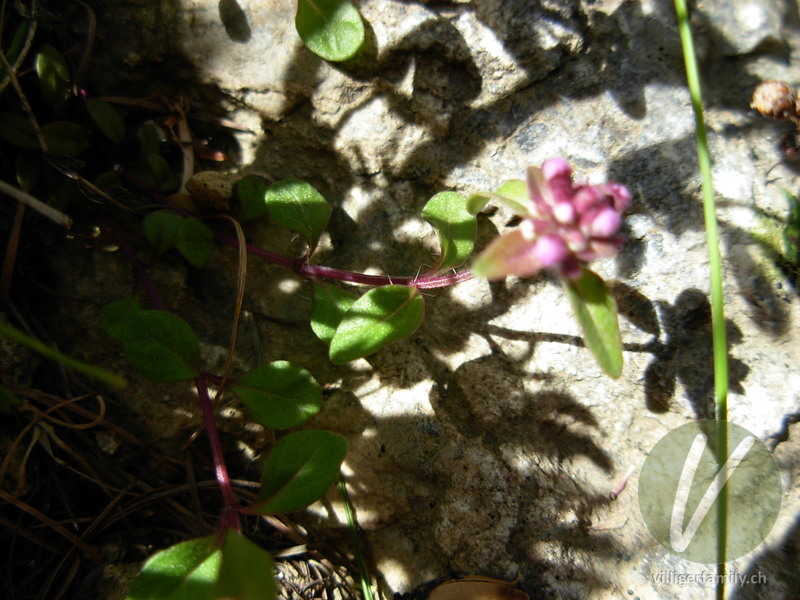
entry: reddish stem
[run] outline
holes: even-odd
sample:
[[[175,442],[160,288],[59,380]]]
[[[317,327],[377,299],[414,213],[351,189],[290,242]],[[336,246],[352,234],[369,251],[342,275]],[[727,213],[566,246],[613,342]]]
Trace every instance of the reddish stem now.
[[[474,277],[470,270],[445,274],[418,277],[401,277],[377,276],[308,264],[307,258],[293,259],[247,244],[246,249],[251,255],[256,256],[289,269],[303,277],[311,279],[319,278],[332,279],[346,282],[373,286],[392,285],[402,285],[413,286],[419,289],[431,289],[447,287],[470,280]],[[189,212],[178,206],[169,199],[147,187],[143,182],[129,172],[120,170],[129,181],[158,202],[175,210],[184,217],[191,216]],[[215,237],[221,243],[238,249],[238,240],[216,233]]]
[[[146,269],[139,259],[131,245],[125,236],[110,218],[106,218],[105,222],[111,233],[131,264],[139,281],[143,286],[152,306],[156,309],[161,310],[167,310],[167,309]]]
[[[232,528],[237,531],[241,531],[238,513],[239,508],[236,502],[231,482],[225,463],[218,431],[216,426],[212,403],[209,396],[205,372],[195,379],[197,391],[214,463],[216,476],[223,498],[223,508],[219,525],[223,529]],[[153,307],[160,310],[167,310],[165,305],[147,271],[137,256],[127,239],[111,220],[107,218],[106,222],[109,229],[135,270],[137,277],[145,289],[148,297]]]
[[[332,279],[350,283],[374,286],[391,285],[401,285],[412,286],[418,289],[432,289],[446,287],[467,281],[474,277],[470,270],[418,277],[401,277],[377,276],[308,264],[307,257],[293,259],[247,244],[246,249],[250,254],[289,269],[307,279]],[[202,373],[195,381],[215,468],[215,473],[223,498],[223,509],[219,525],[222,529],[231,528],[241,532],[239,517],[241,507],[237,504],[225,462],[214,413],[207,386],[208,374]],[[111,220],[107,218],[107,225],[131,263],[153,306],[162,310],[166,308],[144,266],[127,240]],[[189,215],[159,194],[148,190],[149,194],[160,202],[175,209],[185,216]],[[236,248],[240,245],[238,240],[216,233],[218,242]],[[125,173],[129,180],[140,187],[144,188],[138,180],[129,174]]]
[[[337,280],[350,283],[374,286],[391,285],[400,285],[413,286],[419,289],[431,289],[447,287],[473,279],[473,273],[469,270],[433,276],[411,277],[406,276],[398,277],[372,275],[342,270],[324,266],[308,264],[305,258],[293,259],[247,244],[246,249],[252,255],[287,268],[301,276],[310,279],[324,278]],[[216,237],[219,242],[232,247],[238,248],[238,240],[217,233]]]
[[[195,381],[204,422],[215,467],[215,473],[223,498],[223,509],[219,526],[223,528],[232,528],[241,533],[241,526],[238,515],[239,507],[234,496],[233,489],[226,465],[212,405],[208,391],[205,374],[201,374]]]

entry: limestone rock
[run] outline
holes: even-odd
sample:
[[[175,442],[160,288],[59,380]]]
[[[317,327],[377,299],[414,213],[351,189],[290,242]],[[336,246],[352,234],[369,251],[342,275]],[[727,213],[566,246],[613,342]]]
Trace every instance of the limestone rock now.
[[[343,368],[327,364],[324,347],[292,320],[263,319],[258,326],[272,360],[301,356],[315,375],[335,390],[315,424],[343,432],[352,444],[344,469],[377,576],[389,591],[409,591],[419,583],[457,571],[520,580],[520,586],[536,598],[713,598],[712,585],[681,585],[658,574],[708,571],[681,561],[660,547],[644,526],[636,500],[638,472],[647,453],[664,434],[687,421],[714,414],[708,266],[691,106],[672,4],[648,1],[502,0],[409,3],[398,0],[363,0],[359,6],[374,35],[375,55],[365,65],[328,65],[304,50],[293,30],[293,1],[183,0],[152,10],[106,3],[104,28],[139,26],[142,38],[122,43],[101,60],[134,61],[139,69],[157,60],[186,87],[209,85],[227,94],[221,105],[258,113],[264,130],[252,153],[253,167],[276,178],[306,178],[335,205],[329,233],[317,262],[365,272],[411,275],[434,261],[435,237],[418,213],[429,197],[445,188],[467,193],[523,176],[524,167],[561,154],[573,164],[578,178],[626,182],[635,196],[627,221],[628,246],[617,259],[597,268],[613,285],[620,308],[626,364],[620,380],[605,379],[580,340],[565,294],[551,275],[492,284],[475,281],[429,296],[425,324],[413,338]],[[790,3],[737,0],[726,4],[698,3],[694,9],[719,207],[730,358],[730,417],[774,446],[786,479],[785,508],[767,545],[733,565],[739,574],[767,573],[768,585],[732,592],[735,598],[773,598],[797,587],[797,577],[780,544],[796,539],[798,440],[794,423],[800,410],[800,315],[797,288],[775,264],[763,241],[787,211],[781,189],[797,190],[796,172],[782,162],[776,144],[786,125],[763,120],[748,107],[753,88],[764,78],[796,82],[798,31],[783,24]],[[334,533],[344,528],[339,501],[334,497],[310,512]],[[480,218],[480,244],[508,226],[500,211]],[[307,311],[308,292],[299,283],[291,288]]]

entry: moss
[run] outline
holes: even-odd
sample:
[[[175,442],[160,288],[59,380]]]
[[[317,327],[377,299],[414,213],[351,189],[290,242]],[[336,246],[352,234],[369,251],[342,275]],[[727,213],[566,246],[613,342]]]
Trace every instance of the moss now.
[[[771,212],[759,209],[759,224],[756,231],[750,231],[750,236],[757,245],[762,248],[771,268],[765,269],[765,273],[771,280],[778,281],[787,278],[793,287],[797,289],[800,278],[800,245],[798,245],[796,233],[798,214],[798,200],[787,192],[786,194],[790,204],[788,217],[778,216]]]

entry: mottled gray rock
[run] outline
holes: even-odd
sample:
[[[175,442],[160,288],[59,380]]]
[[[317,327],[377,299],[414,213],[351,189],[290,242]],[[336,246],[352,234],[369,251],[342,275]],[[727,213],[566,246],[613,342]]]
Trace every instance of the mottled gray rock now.
[[[269,268],[257,277],[269,292],[248,291],[267,318],[259,322],[270,360],[288,358],[303,363],[333,390],[315,425],[344,432],[352,446],[344,468],[377,577],[388,591],[406,591],[425,580],[459,571],[513,579],[534,598],[713,598],[713,587],[659,579],[660,572],[695,573],[709,568],[680,561],[660,547],[643,525],[636,498],[639,468],[648,452],[665,433],[682,424],[714,413],[708,270],[693,117],[671,3],[567,0],[410,3],[397,0],[365,0],[359,5],[374,34],[374,57],[357,65],[328,65],[304,50],[293,32],[293,1],[187,0],[150,11],[107,4],[119,27],[139,26],[143,37],[110,47],[105,60],[125,60],[141,69],[156,59],[186,87],[211,83],[228,96],[222,102],[238,120],[262,118],[264,131],[255,144],[242,136],[247,166],[276,178],[295,177],[310,180],[336,207],[318,261],[336,267],[409,276],[433,261],[436,240],[418,212],[437,191],[490,189],[555,155],[568,157],[580,179],[624,181],[635,195],[627,226],[629,244],[618,258],[597,267],[616,287],[627,364],[620,380],[605,379],[581,343],[560,283],[549,276],[491,284],[477,280],[430,296],[425,324],[413,338],[340,369],[326,364],[325,349],[294,322],[310,294],[300,283],[269,284]],[[789,2],[760,3],[741,0],[723,5],[704,3],[695,8],[709,130],[718,195],[730,354],[730,418],[770,442],[785,476],[785,507],[767,545],[734,564],[739,573],[765,573],[767,583],[730,591],[733,598],[784,598],[798,583],[781,545],[797,538],[798,431],[793,424],[800,409],[798,291],[755,239],[780,239],[772,215],[786,215],[782,188],[797,190],[796,172],[782,162],[775,143],[787,128],[762,119],[748,108],[751,91],[762,78],[796,81],[797,63],[783,54],[800,43]],[[313,508],[320,524],[336,532],[345,527],[339,500]],[[508,214],[480,217],[481,244],[506,228]],[[611,498],[629,475],[625,491]]]
[[[786,44],[782,30],[790,20],[790,4],[783,2],[761,2],[753,1],[739,1],[731,4],[711,3],[702,10],[710,25],[714,40],[724,48],[721,53],[725,56],[739,56],[760,51],[776,51],[785,50]]]

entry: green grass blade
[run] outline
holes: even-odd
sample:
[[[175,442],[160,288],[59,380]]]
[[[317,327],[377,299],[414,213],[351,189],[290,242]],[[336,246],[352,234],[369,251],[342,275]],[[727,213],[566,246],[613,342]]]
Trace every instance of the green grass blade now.
[[[695,117],[697,151],[702,181],[704,214],[709,258],[711,291],[716,419],[720,422],[717,438],[717,461],[721,466],[727,460],[727,425],[728,366],[723,297],[721,259],[719,247],[719,237],[709,152],[704,117],[700,81],[687,8],[684,0],[674,0],[684,57],[688,85]],[[727,535],[727,495],[724,489],[719,498],[717,553],[718,573],[716,595],[719,600],[725,597],[725,566]]]
[[[36,339],[27,335],[16,329],[0,322],[0,335],[29,348],[46,357],[62,364],[114,388],[123,388],[126,384],[124,379],[92,365],[83,362],[66,355]]]
[[[340,472],[338,484],[342,499],[349,530],[352,538],[353,546],[359,572],[359,579],[364,600],[373,600],[372,589],[362,549],[358,535],[358,531],[349,496],[344,479]]]

